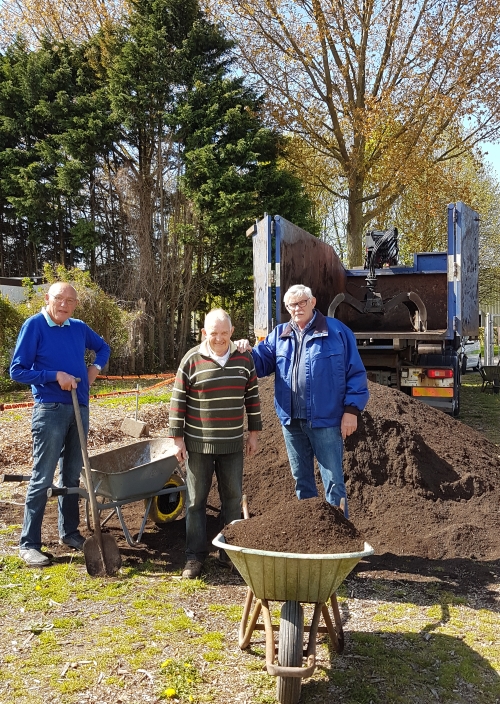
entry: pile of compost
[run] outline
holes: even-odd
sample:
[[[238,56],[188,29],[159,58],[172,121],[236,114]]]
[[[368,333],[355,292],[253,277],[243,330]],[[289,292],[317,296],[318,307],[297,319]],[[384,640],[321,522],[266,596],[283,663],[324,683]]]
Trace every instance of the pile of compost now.
[[[345,442],[344,463],[350,519],[363,538],[374,547],[378,555],[449,561],[461,558],[471,560],[485,561],[500,560],[500,449],[470,427],[395,390],[370,383],[370,400],[359,421],[358,431]],[[259,379],[264,425],[259,438],[259,453],[244,461],[244,488],[252,518],[269,513],[286,516],[295,499],[294,487],[281,429],[274,408],[274,378]],[[160,527],[148,522],[141,546],[133,548],[126,544],[118,519],[113,517],[106,525],[130,559],[140,562],[148,555],[158,557],[173,568],[181,567],[184,560],[185,525],[183,519]],[[25,468],[10,456],[0,471],[30,473],[31,449],[29,414],[23,423],[17,421],[0,449],[7,457],[17,442],[23,442]],[[109,425],[109,408],[91,407],[91,453],[111,449],[120,435],[119,445],[125,444],[128,440],[115,429],[108,437],[104,431]],[[26,484],[20,484],[9,499],[0,503],[0,523],[6,526],[22,524]],[[64,548],[58,545],[57,500],[49,500],[42,528],[42,539],[55,556],[63,554]],[[321,528],[318,510],[311,508],[297,535],[298,542],[282,551],[307,552],[311,534]],[[210,541],[220,530],[218,493],[215,479],[208,501],[207,529]],[[122,507],[132,534],[140,529],[145,507],[141,501]],[[167,415],[164,407],[152,410],[148,420],[161,436],[167,434]],[[317,472],[318,495],[323,500],[324,492]],[[293,523],[286,517],[281,523],[288,532]],[[82,520],[80,527],[84,536],[89,534]],[[123,419],[122,414],[112,428],[118,428]],[[7,423],[1,431],[7,433]]]
[[[281,504],[275,509],[271,509],[259,516],[249,518],[226,527],[223,532],[227,542],[242,547],[269,551],[314,554],[326,554],[360,552],[364,547],[364,539],[354,525],[346,518],[341,510],[328,504],[322,497],[300,500],[294,498]],[[314,515],[314,522],[310,519]]]
[[[486,440],[483,435],[455,419],[396,390],[370,383],[370,399],[359,421],[358,430],[345,442],[344,463],[350,519],[378,554],[389,553],[435,559],[462,558],[494,560],[500,558],[500,449]],[[272,510],[278,513],[294,497],[294,487],[280,426],[273,407],[274,378],[258,380],[264,419],[264,429],[260,434],[258,455],[245,461],[244,491],[247,496],[251,515],[258,516]],[[317,522],[317,514],[310,510],[310,531]],[[320,477],[317,471],[318,495],[324,497]],[[305,545],[307,528],[302,531]]]

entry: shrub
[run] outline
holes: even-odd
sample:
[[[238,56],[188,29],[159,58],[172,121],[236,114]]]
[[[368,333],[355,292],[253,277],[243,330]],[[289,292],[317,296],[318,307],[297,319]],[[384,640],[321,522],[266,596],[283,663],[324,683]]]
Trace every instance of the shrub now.
[[[5,297],[0,292],[0,392],[10,387],[10,381],[8,371],[12,353],[19,330],[24,320],[24,318],[20,310],[15,306]]]

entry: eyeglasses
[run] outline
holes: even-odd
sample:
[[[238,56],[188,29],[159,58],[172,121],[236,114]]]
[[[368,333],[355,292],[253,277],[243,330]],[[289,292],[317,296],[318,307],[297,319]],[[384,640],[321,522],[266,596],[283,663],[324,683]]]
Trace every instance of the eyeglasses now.
[[[305,308],[310,299],[308,298],[309,299],[304,299],[300,301],[294,303],[290,303],[286,305],[287,309],[292,310],[296,308],[303,309]]]
[[[64,304],[72,305],[76,304],[77,300],[74,298],[65,298],[59,295],[54,295],[50,294],[53,299],[59,304],[66,303]]]

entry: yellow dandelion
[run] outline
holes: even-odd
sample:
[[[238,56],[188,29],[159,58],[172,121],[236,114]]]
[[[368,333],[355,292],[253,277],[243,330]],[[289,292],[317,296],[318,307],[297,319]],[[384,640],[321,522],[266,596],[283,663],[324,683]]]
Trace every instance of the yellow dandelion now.
[[[169,698],[173,698],[176,694],[176,690],[172,688],[168,688],[164,691],[164,695]]]
[[[36,591],[41,590],[41,586],[40,585],[36,585],[35,588]]]
[[[167,667],[172,663],[172,659],[167,659],[162,663],[160,667],[162,668],[166,668]]]

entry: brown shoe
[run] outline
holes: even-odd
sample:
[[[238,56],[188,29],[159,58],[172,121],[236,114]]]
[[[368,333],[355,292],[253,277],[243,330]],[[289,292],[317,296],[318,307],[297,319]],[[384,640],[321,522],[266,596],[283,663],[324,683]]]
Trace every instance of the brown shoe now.
[[[186,564],[182,573],[182,579],[193,579],[198,578],[201,574],[203,566],[202,562],[195,560],[188,560]]]

